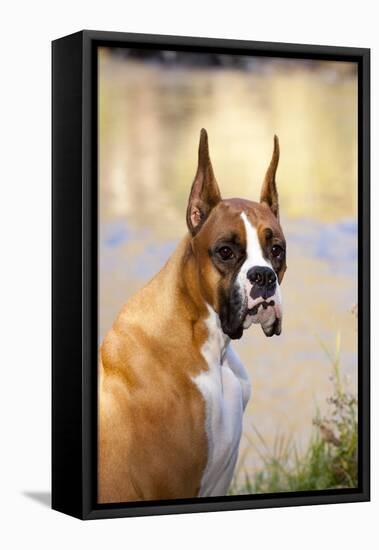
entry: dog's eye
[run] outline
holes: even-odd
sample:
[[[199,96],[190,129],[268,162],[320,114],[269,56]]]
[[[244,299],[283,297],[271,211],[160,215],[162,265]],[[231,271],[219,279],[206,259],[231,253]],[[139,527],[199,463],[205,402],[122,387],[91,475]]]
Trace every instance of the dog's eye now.
[[[219,249],[218,250],[218,254],[223,261],[229,260],[233,258],[234,258],[234,254],[231,248],[227,246],[224,246]]]
[[[283,252],[283,248],[279,245],[274,245],[271,250],[273,256],[275,257],[279,257]]]

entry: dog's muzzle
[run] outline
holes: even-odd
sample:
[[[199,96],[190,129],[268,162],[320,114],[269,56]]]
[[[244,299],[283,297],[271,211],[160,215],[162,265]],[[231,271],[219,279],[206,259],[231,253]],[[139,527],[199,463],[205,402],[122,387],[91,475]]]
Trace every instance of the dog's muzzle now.
[[[280,289],[275,272],[271,268],[264,266],[254,266],[248,270],[246,276],[247,278],[245,288],[247,299],[247,307],[246,316],[243,325],[244,330],[252,324],[260,324],[266,336],[280,335],[281,331],[282,319],[281,294]]]

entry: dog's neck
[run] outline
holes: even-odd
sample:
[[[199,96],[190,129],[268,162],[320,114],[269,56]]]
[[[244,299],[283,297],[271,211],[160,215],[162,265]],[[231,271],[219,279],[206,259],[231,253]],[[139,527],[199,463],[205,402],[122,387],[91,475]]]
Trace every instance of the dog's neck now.
[[[230,339],[222,330],[219,315],[209,303],[201,286],[201,282],[199,279],[199,269],[192,251],[191,240],[188,235],[178,246],[177,250],[179,258],[180,271],[176,273],[177,277],[176,282],[186,297],[185,303],[189,317],[192,322],[200,322],[205,325],[207,332],[207,343],[212,343],[212,351],[222,364]]]
[[[150,303],[150,311],[153,316],[155,311],[159,308],[161,319],[165,318],[164,323],[172,329],[173,322],[181,333],[182,337],[190,339],[197,344],[212,339],[214,353],[223,359],[229,339],[222,331],[219,316],[207,301],[199,279],[199,270],[191,246],[191,239],[189,235],[182,239],[165,265],[146,286],[144,291],[150,294],[154,302]]]

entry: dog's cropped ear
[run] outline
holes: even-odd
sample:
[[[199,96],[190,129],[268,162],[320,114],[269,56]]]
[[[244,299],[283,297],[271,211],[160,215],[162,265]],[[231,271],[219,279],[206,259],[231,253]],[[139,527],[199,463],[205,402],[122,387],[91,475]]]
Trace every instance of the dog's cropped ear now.
[[[200,134],[200,138],[198,154],[198,166],[195,178],[191,190],[187,210],[187,224],[190,232],[193,236],[196,235],[207,218],[212,209],[220,202],[221,197],[217,182],[215,178],[209,154],[208,143],[208,138],[206,130],[202,129]]]
[[[270,208],[276,217],[279,218],[279,202],[278,195],[275,178],[278,164],[279,160],[279,141],[277,136],[275,134],[274,139],[274,147],[271,161],[266,173],[263,184],[261,192],[260,203],[267,203]]]

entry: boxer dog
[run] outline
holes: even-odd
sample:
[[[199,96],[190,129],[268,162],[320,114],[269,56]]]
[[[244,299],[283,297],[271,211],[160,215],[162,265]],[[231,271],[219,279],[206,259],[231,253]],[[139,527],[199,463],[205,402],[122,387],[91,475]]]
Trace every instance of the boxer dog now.
[[[231,340],[238,339],[252,323],[260,324],[266,336],[280,335],[282,316],[280,284],[286,269],[286,244],[279,220],[279,206],[275,178],[279,157],[278,137],[274,136],[274,150],[262,187],[260,202],[237,198],[222,200],[209,155],[207,132],[203,129],[200,136],[197,172],[191,189],[186,216],[188,232],[160,272],[124,305],[101,347],[99,364],[98,501],[104,503],[226,495],[230,484],[237,459],[242,427],[243,412],[250,396],[250,385],[247,372],[230,345]]]

